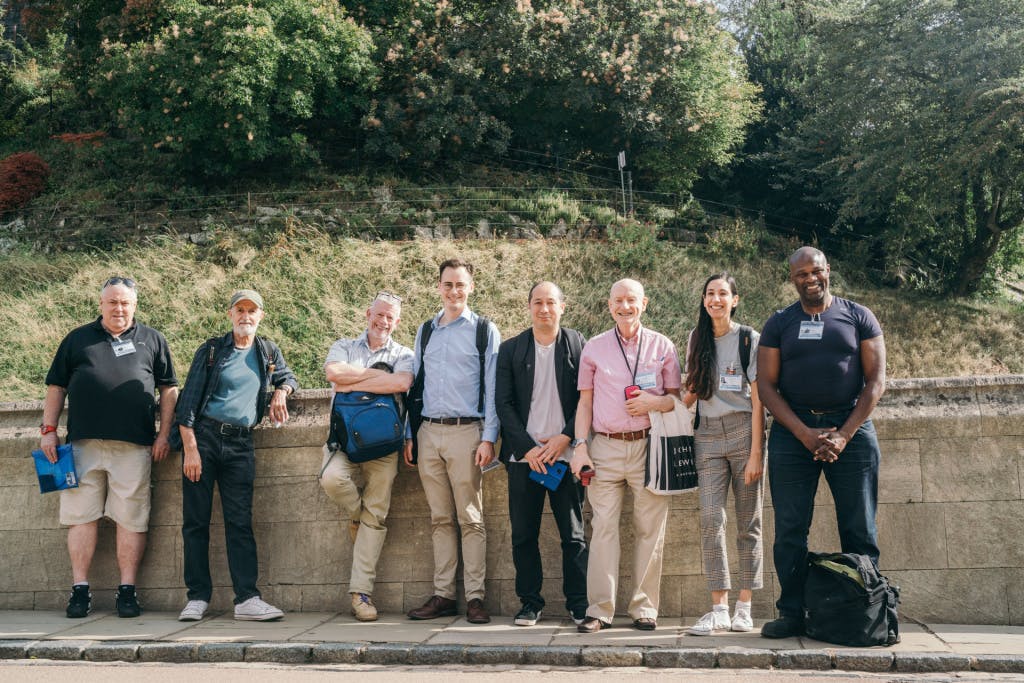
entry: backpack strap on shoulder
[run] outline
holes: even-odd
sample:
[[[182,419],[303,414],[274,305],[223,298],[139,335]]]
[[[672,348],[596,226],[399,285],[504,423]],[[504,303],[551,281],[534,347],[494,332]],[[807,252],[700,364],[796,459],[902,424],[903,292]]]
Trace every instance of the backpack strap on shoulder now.
[[[490,320],[484,316],[478,316],[476,328],[476,345],[478,353],[479,365],[479,381],[478,412],[484,413],[485,391],[485,371],[486,353],[488,344],[489,326]]]
[[[739,334],[739,352],[742,370],[746,379],[749,383],[749,371],[753,329],[749,326],[745,325],[740,325]]]

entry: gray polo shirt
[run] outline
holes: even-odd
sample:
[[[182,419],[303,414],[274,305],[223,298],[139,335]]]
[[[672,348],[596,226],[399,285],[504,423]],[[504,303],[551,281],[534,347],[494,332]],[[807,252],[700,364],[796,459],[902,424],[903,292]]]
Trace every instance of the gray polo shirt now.
[[[357,339],[339,339],[330,347],[324,366],[333,362],[343,362],[352,365],[367,368],[379,362],[387,362],[392,368],[393,372],[406,372],[412,374],[413,370],[413,351],[389,338],[386,344],[380,349],[376,351],[371,351],[368,344],[365,330]]]

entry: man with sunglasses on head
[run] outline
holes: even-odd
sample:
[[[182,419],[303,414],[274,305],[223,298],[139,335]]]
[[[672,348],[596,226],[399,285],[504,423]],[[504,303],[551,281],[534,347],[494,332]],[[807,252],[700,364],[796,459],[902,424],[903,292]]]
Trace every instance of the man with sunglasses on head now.
[[[257,550],[252,527],[252,507],[255,475],[254,430],[266,414],[278,425],[289,420],[286,399],[298,386],[277,345],[255,333],[264,316],[264,302],[259,292],[241,289],[232,294],[227,312],[232,331],[203,343],[195,353],[176,413],[183,446],[182,480],[184,572],[188,601],[179,616],[179,621],[196,621],[202,619],[209,605],[213,588],[209,565],[209,546],[214,484],[219,488],[229,571],[234,592],[234,619],[249,621],[271,621],[283,618],[283,611],[263,601],[257,586],[258,565]]]
[[[106,516],[116,523],[116,555],[121,579],[114,602],[119,617],[132,618],[141,613],[135,587],[137,573],[145,548],[150,510],[150,463],[162,460],[169,452],[168,440],[178,389],[168,344],[161,332],[135,321],[137,286],[131,278],[111,277],[100,290],[100,318],[69,333],[61,343],[45,379],[47,386],[41,429],[41,448],[51,462],[57,462],[58,421],[68,399],[67,441],[72,445],[79,487],[61,491],[60,522],[69,527],[67,540],[73,576],[72,592],[65,612],[68,618],[83,618],[92,610],[88,575],[97,543],[99,518]],[[156,391],[159,395],[160,430],[153,428],[157,410]]]
[[[384,523],[389,510],[393,483],[397,473],[398,451],[359,463],[353,462],[343,450],[325,444],[320,482],[325,492],[349,517],[346,524],[353,546],[349,589],[352,613],[358,621],[375,621],[378,617],[372,598],[376,569],[387,532]],[[324,367],[327,379],[336,393],[365,392],[376,394],[406,393],[412,384],[413,351],[391,339],[400,319],[402,298],[390,292],[380,291],[366,310],[367,328],[357,339],[338,339],[330,348]],[[364,481],[361,492],[352,476],[360,470]],[[378,365],[385,364],[390,370]]]

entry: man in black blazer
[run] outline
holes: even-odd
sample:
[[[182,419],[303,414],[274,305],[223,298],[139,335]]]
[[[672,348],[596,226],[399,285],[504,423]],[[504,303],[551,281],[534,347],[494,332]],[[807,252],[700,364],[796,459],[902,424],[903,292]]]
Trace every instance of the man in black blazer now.
[[[556,489],[551,490],[530,478],[530,471],[547,473],[549,466],[559,460],[567,462],[571,456],[570,445],[575,441],[574,426],[578,398],[577,375],[580,354],[585,340],[578,331],[561,328],[560,321],[565,309],[564,294],[553,282],[539,282],[531,289],[529,299],[532,327],[500,345],[496,376],[496,408],[501,426],[502,443],[499,459],[506,464],[514,566],[516,571],[516,592],[522,603],[514,624],[532,627],[537,621],[545,604],[541,592],[543,576],[538,542],[545,497],[547,497],[561,538],[563,589],[567,608],[577,625],[583,621],[588,605],[586,579],[588,557],[582,512],[583,488],[568,469]]]

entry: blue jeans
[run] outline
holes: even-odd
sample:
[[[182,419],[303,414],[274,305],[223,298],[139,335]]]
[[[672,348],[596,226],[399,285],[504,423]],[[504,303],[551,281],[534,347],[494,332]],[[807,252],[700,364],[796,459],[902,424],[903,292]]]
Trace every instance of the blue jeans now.
[[[877,564],[879,556],[875,518],[877,505],[877,485],[880,454],[876,433],[871,421],[867,420],[857,431],[835,463],[827,463],[813,460],[813,456],[790,431],[777,422],[773,423],[768,443],[768,470],[775,522],[774,562],[781,589],[776,605],[781,616],[802,618],[808,532],[812,524],[814,500],[820,476],[823,471],[833,497],[842,551],[867,555]],[[815,414],[808,411],[794,411],[806,425],[815,429],[840,428],[849,416],[849,411]]]
[[[194,483],[182,476],[184,575],[189,600],[210,601],[213,589],[209,565],[209,544],[214,484],[219,487],[223,515],[228,565],[237,604],[260,594],[256,584],[258,568],[257,549],[252,528],[252,504],[255,474],[254,448],[251,432],[245,435],[225,436],[217,433],[201,420],[196,423],[195,432],[202,464],[200,480]]]

